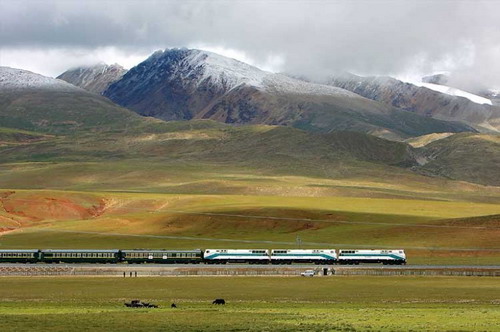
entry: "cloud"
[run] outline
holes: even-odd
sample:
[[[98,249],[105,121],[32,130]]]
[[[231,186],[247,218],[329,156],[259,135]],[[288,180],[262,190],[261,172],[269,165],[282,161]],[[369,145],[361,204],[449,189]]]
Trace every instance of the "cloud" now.
[[[129,54],[147,54],[156,49],[198,45],[213,50],[229,50],[235,55],[274,70],[285,71],[319,77],[331,73],[345,70],[363,74],[406,75],[410,73],[429,73],[436,70],[451,70],[465,80],[479,77],[487,84],[500,86],[500,62],[498,58],[500,38],[497,15],[500,10],[500,3],[493,1],[434,1],[420,0],[384,1],[380,0],[326,1],[205,1],[14,1],[2,0],[0,4],[0,64],[6,65],[11,53],[25,51],[26,62],[38,60],[29,57],[30,51],[44,52],[67,51],[58,53],[63,56],[75,49],[98,56],[100,50],[112,49],[125,57]],[[78,59],[87,61],[89,56],[73,55],[73,61],[64,58],[58,59],[58,63],[74,62]]]

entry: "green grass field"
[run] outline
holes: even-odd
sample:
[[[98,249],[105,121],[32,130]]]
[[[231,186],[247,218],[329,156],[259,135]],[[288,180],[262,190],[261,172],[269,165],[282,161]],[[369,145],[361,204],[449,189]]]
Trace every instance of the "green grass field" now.
[[[500,208],[498,204],[442,200],[369,198],[355,197],[298,197],[239,195],[201,195],[167,194],[9,190],[3,192],[2,205],[5,211],[0,211],[0,219],[4,227],[22,227],[2,234],[0,244],[4,248],[205,248],[213,247],[252,248],[297,247],[296,240],[299,236],[304,247],[312,248],[323,247],[337,248],[368,247],[382,247],[403,248],[407,251],[409,264],[498,264],[500,257],[498,242],[500,235]]]
[[[64,331],[77,329],[81,331],[435,331],[500,331],[500,285],[495,278],[458,277],[440,277],[436,278],[420,277],[320,277],[312,278],[290,277],[199,277],[145,278],[43,277],[16,278],[2,277],[0,292],[0,331]],[[135,298],[161,305],[160,309],[133,309],[124,307],[123,303]],[[214,306],[209,303],[216,298],[225,298],[227,306]],[[173,301],[179,306],[176,310],[168,307]]]
[[[432,176],[424,176],[407,168],[413,153],[402,143],[386,141],[359,133],[345,132],[317,135],[291,128],[267,126],[234,127],[209,121],[165,122],[141,118],[141,122],[119,129],[63,135],[50,135],[11,129],[0,130],[0,207],[0,248],[125,248],[294,247],[298,236],[307,248],[391,247],[407,249],[410,264],[500,264],[500,187],[481,185]],[[495,174],[491,157],[482,165]]]

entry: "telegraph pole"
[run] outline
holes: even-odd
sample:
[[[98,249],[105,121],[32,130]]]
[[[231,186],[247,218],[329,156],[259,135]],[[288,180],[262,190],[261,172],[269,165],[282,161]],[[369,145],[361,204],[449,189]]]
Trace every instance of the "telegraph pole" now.
[[[300,236],[297,235],[296,239],[296,243],[299,249],[301,249],[302,240],[301,240]]]

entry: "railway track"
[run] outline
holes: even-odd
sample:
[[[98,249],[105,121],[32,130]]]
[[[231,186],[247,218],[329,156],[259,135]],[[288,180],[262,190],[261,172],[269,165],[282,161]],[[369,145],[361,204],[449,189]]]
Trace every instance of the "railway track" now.
[[[297,276],[306,270],[315,270],[318,276],[347,276],[352,275],[395,276],[409,275],[430,276],[483,276],[500,277],[500,266],[477,266],[463,265],[459,266],[447,265],[422,265],[388,266],[359,265],[355,266],[329,266],[300,264],[283,266],[265,265],[232,264],[222,265],[204,265],[174,264],[170,265],[152,264],[32,264],[2,263],[0,267],[0,276],[105,276],[128,277],[159,276],[269,276]]]

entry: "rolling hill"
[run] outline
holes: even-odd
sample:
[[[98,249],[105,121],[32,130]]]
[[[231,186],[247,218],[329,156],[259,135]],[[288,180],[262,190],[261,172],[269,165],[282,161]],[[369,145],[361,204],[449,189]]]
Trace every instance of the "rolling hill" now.
[[[455,134],[432,142],[419,149],[427,161],[418,169],[426,173],[454,179],[459,179],[471,182],[496,186],[500,186],[500,135],[475,134],[467,133]]]

